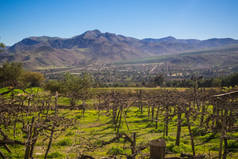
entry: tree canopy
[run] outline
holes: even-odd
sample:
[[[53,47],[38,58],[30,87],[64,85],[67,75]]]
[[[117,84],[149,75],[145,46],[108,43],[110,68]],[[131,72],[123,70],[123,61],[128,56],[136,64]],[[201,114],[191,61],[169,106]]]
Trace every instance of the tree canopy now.
[[[66,73],[63,80],[61,82],[62,87],[61,88],[61,92],[65,94],[67,96],[71,98],[71,105],[73,106],[75,105],[77,100],[82,99],[80,100],[85,100],[89,98],[91,94],[92,80],[91,76],[88,75],[90,74],[83,74],[80,76],[73,75],[69,73]]]
[[[41,86],[42,83],[45,79],[42,73],[36,72],[23,72],[22,75],[21,79],[24,85],[28,87],[37,87]]]
[[[9,63],[7,62],[3,64],[1,68],[0,66],[0,82],[2,87],[9,86],[15,87],[19,86],[20,82],[19,83],[21,75],[23,71],[23,68],[21,63]]]
[[[5,48],[5,45],[3,43],[0,43],[0,52],[4,51],[1,49]]]
[[[0,86],[3,87],[11,86],[12,87],[19,88],[36,87],[40,86],[43,81],[44,81],[44,75],[38,72],[28,72],[24,70],[22,64],[17,62],[9,63],[10,62],[5,62],[0,69]]]
[[[92,93],[91,86],[92,88],[92,79],[90,75],[85,73],[80,76],[69,74],[71,73],[66,73],[63,78],[63,79],[58,81],[54,80],[50,80],[46,82],[45,86],[45,90],[46,89],[51,91],[51,93],[55,93],[57,91],[70,98],[70,100],[71,106],[75,106],[78,100],[80,100],[84,101],[91,97]]]

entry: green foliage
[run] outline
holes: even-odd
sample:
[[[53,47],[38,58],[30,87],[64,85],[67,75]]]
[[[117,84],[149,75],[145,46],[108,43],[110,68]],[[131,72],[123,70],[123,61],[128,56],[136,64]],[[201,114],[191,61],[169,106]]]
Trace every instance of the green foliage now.
[[[72,145],[72,141],[71,140],[66,138],[66,139],[61,140],[56,144],[59,146],[71,146]]]
[[[163,131],[163,129],[159,128],[161,129],[152,129],[148,132],[153,133],[162,133]]]
[[[3,51],[2,48],[5,48],[5,45],[2,43],[0,43],[0,53]]]
[[[175,141],[176,140],[175,137],[171,136],[164,136],[166,137],[161,137],[161,139],[165,139],[167,141]]]
[[[15,62],[11,63],[5,62],[0,69],[0,85],[1,87],[5,87],[9,86],[17,88],[25,88],[23,89],[30,87],[37,87],[41,86],[41,85],[44,80],[44,75],[38,72],[28,72],[24,71],[22,64],[20,63]]]
[[[43,74],[38,72],[23,72],[21,76],[22,76],[21,79],[22,80],[24,85],[30,87],[40,87],[41,85],[45,79]]]
[[[67,133],[66,136],[73,136],[75,134],[71,131]]]
[[[0,66],[0,83],[2,87],[10,86],[15,87],[19,86],[20,84],[20,78],[23,71],[22,64],[20,63],[9,63],[7,62],[3,64],[1,68]]]
[[[49,92],[54,93],[57,92],[55,91],[60,92],[61,84],[59,81],[55,80],[50,80],[46,82],[44,86],[45,89],[51,91]]]
[[[181,142],[180,146],[178,146],[173,143],[169,144],[166,148],[171,152],[176,153],[189,152],[190,151],[190,147],[189,146],[182,143]]]
[[[84,100],[89,99],[91,96],[92,79],[88,74],[84,74],[81,76],[80,77],[75,75],[70,75],[72,74],[68,73],[66,74],[65,74],[64,78],[61,82],[61,87],[60,92],[64,93],[67,97],[71,98],[71,106],[74,106],[79,99]]]
[[[47,157],[50,158],[62,158],[63,156],[61,153],[57,152],[52,152],[54,153],[49,153]]]
[[[118,155],[123,154],[123,150],[121,148],[117,147],[113,147],[109,149],[107,153],[107,155]]]
[[[195,127],[192,129],[192,134],[195,136],[203,136],[207,134],[207,132],[205,128]]]
[[[55,153],[50,153],[48,158],[63,158],[67,155],[68,158],[76,158],[75,156],[73,157],[69,156],[76,153],[68,151],[75,142],[75,145],[80,144],[84,146],[84,143],[98,147],[102,146],[105,141],[109,141],[115,137],[114,128],[109,121],[111,120],[111,116],[106,114],[106,110],[101,110],[100,113],[101,113],[100,118],[97,119],[98,111],[94,109],[88,109],[83,118],[79,118],[80,116],[80,110],[59,110],[58,113],[68,118],[78,118],[77,123],[67,131],[62,133],[60,138],[56,140],[53,140],[52,151]],[[131,132],[136,132],[136,142],[138,147],[143,142],[145,146],[150,140],[156,139],[160,136],[163,136],[163,122],[158,122],[158,129],[155,129],[154,124],[152,124],[147,115],[147,108],[145,108],[143,113],[138,112],[138,108],[133,106],[128,109],[127,114],[127,121],[129,125],[130,130],[127,129],[126,124],[122,124],[121,130],[130,136]],[[210,133],[205,134],[206,130],[204,128],[200,127],[199,128],[198,124],[192,126],[192,132],[194,135],[194,142],[195,140],[197,154],[203,153],[208,154],[209,149],[215,151],[211,153],[216,154],[219,148],[219,132],[217,135]],[[181,139],[180,146],[175,146],[176,132],[176,122],[178,118],[174,117],[169,124],[169,136],[165,137],[167,148],[170,152],[176,153],[176,155],[183,152],[191,153],[191,147],[190,138],[187,126],[182,127],[181,135]],[[108,155],[119,155],[127,153],[130,154],[130,143],[124,143],[122,138],[119,142],[115,142],[100,148],[95,149],[94,152],[87,152],[88,155],[95,156],[99,158],[106,155],[106,151]],[[44,155],[35,155],[36,151],[42,153],[42,146],[46,147],[47,142],[44,142],[44,138],[40,136],[36,144],[36,148],[33,155],[40,158]],[[237,144],[235,140],[228,140],[228,149],[237,156]],[[12,154],[9,154],[9,158],[14,158],[17,151],[22,152],[24,149],[23,145],[18,148],[12,148],[13,152]],[[233,138],[238,136],[238,133],[231,132]],[[141,152],[144,154],[149,152],[149,148]],[[85,147],[81,147],[77,149],[82,152]],[[159,119],[164,118],[163,114],[159,114]],[[199,123],[198,117],[193,123]],[[186,121],[184,115],[182,115],[183,121]],[[91,100],[97,103],[97,100],[93,99]],[[19,158],[23,158],[24,154],[22,154]],[[12,130],[8,133],[12,135]],[[2,91],[6,91],[5,87]],[[204,135],[204,136],[197,135],[199,134]],[[1,152],[3,148],[0,147]],[[139,153],[138,158],[141,157]],[[229,133],[228,136],[232,136]],[[0,88],[0,93],[2,90]],[[32,90],[36,90],[35,88]],[[75,140],[80,139],[77,141]],[[203,142],[208,141],[210,142]]]
[[[219,78],[211,78],[209,79],[200,79],[198,82],[198,86],[201,87],[220,87],[222,84],[222,80]]]
[[[0,47],[3,48],[5,48],[5,45],[2,43],[0,43]]]
[[[182,80],[176,80],[166,81],[165,85],[168,87],[192,87],[193,85],[193,81],[189,79],[184,79]]]
[[[76,115],[75,117],[76,119],[80,119],[81,117],[81,115]]]
[[[238,141],[234,140],[230,140],[229,142],[228,140],[228,144],[227,147],[229,152],[238,152]]]
[[[176,147],[174,143],[172,143],[166,146],[167,151],[168,149],[171,153],[172,152],[178,153],[180,151],[176,150],[178,149],[174,147]]]
[[[225,86],[229,87],[230,86],[234,87],[234,86],[238,85],[238,73],[234,73],[230,75],[222,78],[223,77],[215,78],[208,78],[206,79],[202,78],[198,80],[198,87],[218,87]],[[194,81],[190,79],[185,79],[181,80],[176,80],[166,81],[165,84],[168,87],[192,87]]]
[[[146,129],[147,128],[155,127],[155,124],[153,123],[149,123],[146,125]]]
[[[184,140],[183,143],[185,144],[189,144],[189,141],[188,140]]]
[[[211,140],[216,138],[216,134],[212,133],[207,133],[207,134],[201,137],[204,142],[207,142]]]
[[[208,149],[214,151],[219,151],[219,146],[215,145],[212,146]]]

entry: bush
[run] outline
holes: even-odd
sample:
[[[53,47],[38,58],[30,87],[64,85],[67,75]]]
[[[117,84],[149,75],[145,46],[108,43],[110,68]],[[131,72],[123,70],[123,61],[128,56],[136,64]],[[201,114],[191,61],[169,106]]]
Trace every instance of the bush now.
[[[69,139],[64,139],[60,141],[56,144],[59,146],[71,146],[72,145],[72,141]]]
[[[55,80],[50,80],[46,82],[44,87],[45,89],[50,91],[51,93],[55,93],[57,90],[59,93],[61,86],[60,82],[59,82]]]
[[[30,87],[37,87],[41,86],[42,83],[45,79],[43,74],[38,72],[23,72],[21,76],[21,80],[22,80],[24,85]]]

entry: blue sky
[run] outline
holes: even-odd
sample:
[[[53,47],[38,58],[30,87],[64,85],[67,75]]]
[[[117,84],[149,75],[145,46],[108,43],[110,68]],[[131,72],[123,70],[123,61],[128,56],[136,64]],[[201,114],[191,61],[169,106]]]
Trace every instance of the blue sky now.
[[[135,37],[140,39],[149,37],[154,38],[159,38],[167,36],[173,36],[177,38],[192,38],[201,39],[229,37],[238,39],[238,0],[0,0],[0,13],[1,17],[0,24],[0,42],[11,45],[29,36],[55,36],[67,38],[80,34],[88,30],[98,29],[104,32],[110,32]]]

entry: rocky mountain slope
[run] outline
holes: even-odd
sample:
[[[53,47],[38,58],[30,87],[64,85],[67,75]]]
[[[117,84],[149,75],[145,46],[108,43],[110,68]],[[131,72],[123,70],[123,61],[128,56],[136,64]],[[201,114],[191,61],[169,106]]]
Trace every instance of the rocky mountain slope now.
[[[118,35],[111,33],[102,33],[98,30],[93,30],[74,37],[65,39],[63,38],[42,36],[40,37],[32,37],[26,38],[10,47],[3,53],[0,54],[0,62],[7,61],[16,61],[23,62],[25,66],[30,68],[55,66],[56,67],[74,66],[94,63],[109,63],[127,60],[149,57],[164,55],[169,55],[178,54],[182,52],[193,51],[205,49],[223,47],[238,44],[238,41],[230,38],[201,40],[191,39],[177,39],[173,37],[167,37],[159,39],[153,39],[149,38],[140,40],[135,38]]]

